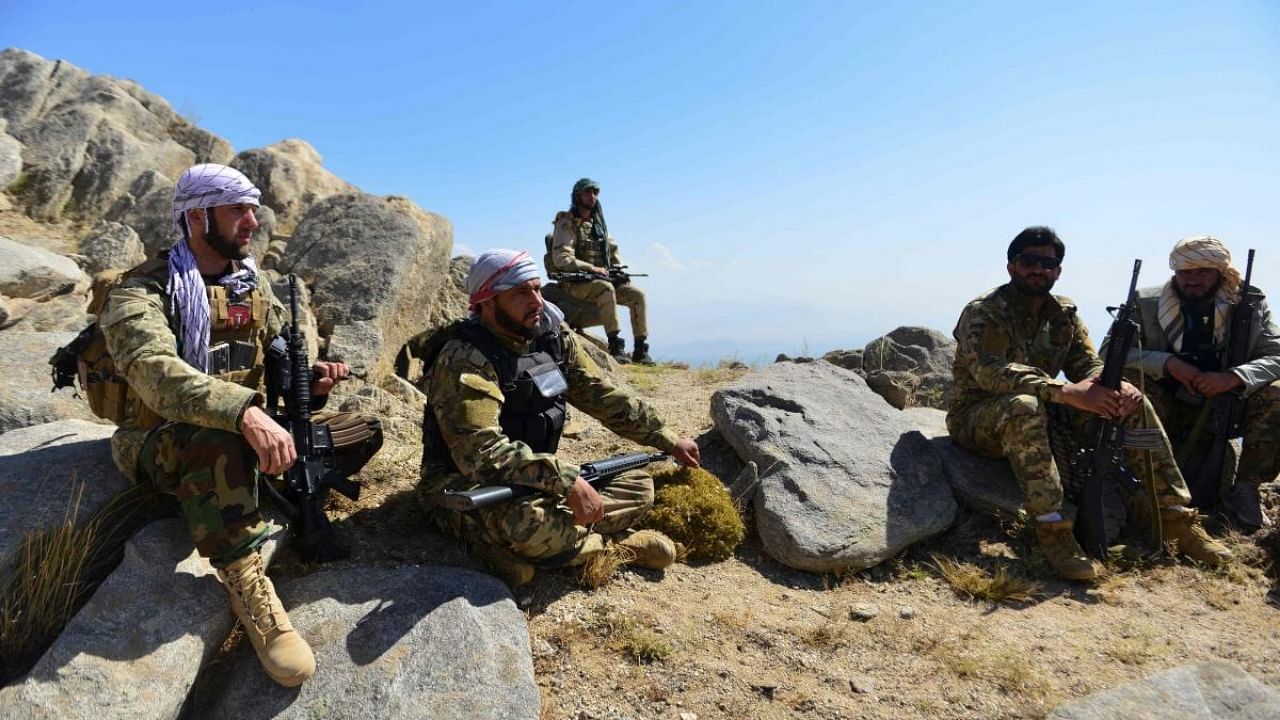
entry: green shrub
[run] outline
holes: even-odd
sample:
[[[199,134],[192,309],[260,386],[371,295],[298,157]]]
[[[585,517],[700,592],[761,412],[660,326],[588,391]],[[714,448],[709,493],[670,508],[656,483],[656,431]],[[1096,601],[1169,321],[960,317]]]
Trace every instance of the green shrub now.
[[[655,473],[655,482],[658,486],[654,506],[643,526],[658,530],[685,546],[688,561],[718,561],[729,557],[744,539],[745,527],[739,512],[721,481],[705,469],[680,468]]]

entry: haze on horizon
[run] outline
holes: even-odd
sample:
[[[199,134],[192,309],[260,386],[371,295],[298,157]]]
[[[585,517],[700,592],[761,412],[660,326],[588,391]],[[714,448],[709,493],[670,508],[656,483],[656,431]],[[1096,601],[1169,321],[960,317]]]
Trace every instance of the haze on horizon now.
[[[649,297],[651,341],[656,358],[704,363],[857,347],[899,325],[925,325],[949,334],[965,301],[1006,280],[1003,252],[1009,240],[1027,224],[1055,227],[1069,247],[1058,291],[1077,300],[1097,342],[1107,329],[1104,306],[1121,301],[1134,257],[1144,258],[1142,286],[1165,281],[1169,248],[1182,236],[1207,233],[1223,238],[1241,261],[1249,247],[1257,248],[1256,285],[1280,294],[1280,3],[1074,3],[1043,7],[1008,2],[905,7],[833,2],[600,4],[265,2],[242,6],[11,0],[0,5],[0,47],[18,47],[101,74],[133,79],[242,151],[297,136],[317,147],[330,171],[371,193],[403,195],[454,222],[455,254],[509,246],[541,255],[543,237],[578,177],[598,179],[611,230]]]

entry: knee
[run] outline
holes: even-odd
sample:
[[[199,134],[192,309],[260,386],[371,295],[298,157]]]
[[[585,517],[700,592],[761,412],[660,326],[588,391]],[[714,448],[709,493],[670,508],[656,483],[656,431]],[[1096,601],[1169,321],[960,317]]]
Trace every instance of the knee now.
[[[212,464],[220,458],[224,458],[228,461],[247,460],[252,456],[252,451],[242,435],[227,431],[208,428],[201,428],[192,434],[180,451],[181,459],[188,465]]]
[[[1019,394],[1011,397],[1009,404],[1009,411],[1010,417],[1018,418],[1041,417],[1045,416],[1045,408],[1043,402],[1037,397],[1031,395]]]
[[[512,507],[499,518],[489,524],[490,532],[501,545],[514,554],[530,560],[540,560],[554,557],[577,546],[581,535],[575,523],[571,512],[562,507],[531,507],[521,503]]]

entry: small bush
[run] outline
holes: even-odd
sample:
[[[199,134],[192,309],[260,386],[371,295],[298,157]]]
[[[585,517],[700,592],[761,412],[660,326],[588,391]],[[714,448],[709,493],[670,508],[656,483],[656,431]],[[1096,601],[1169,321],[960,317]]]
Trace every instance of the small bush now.
[[[942,576],[957,594],[976,600],[983,600],[994,603],[1009,602],[1030,602],[1040,591],[1040,585],[1031,581],[1008,574],[1007,568],[1001,567],[994,574],[975,565],[935,555],[933,560]]]
[[[661,471],[655,474],[655,481],[658,485],[654,507],[642,525],[662,532],[685,547],[689,561],[716,561],[725,559],[731,555],[745,537],[745,526],[738,510],[721,481],[707,470],[682,467],[674,470]]]

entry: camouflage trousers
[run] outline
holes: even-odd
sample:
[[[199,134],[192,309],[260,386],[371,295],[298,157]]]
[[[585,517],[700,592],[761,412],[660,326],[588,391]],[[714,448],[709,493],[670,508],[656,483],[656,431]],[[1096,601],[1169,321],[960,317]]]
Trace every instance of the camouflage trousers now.
[[[478,543],[501,549],[523,561],[544,567],[555,567],[572,563],[592,533],[608,536],[622,533],[644,518],[654,503],[654,485],[651,476],[644,471],[636,470],[621,474],[598,489],[603,503],[604,517],[590,527],[577,525],[571,509],[561,499],[545,493],[537,493],[515,501],[497,504],[464,513],[435,506],[431,495],[426,493],[425,486],[420,486],[421,498],[436,526],[446,533],[470,543]],[[450,477],[448,487],[470,487],[475,485],[460,475]]]
[[[988,398],[946,418],[952,440],[987,457],[1008,459],[1024,495],[1024,507],[1029,514],[1036,516],[1062,510],[1064,492],[1061,475],[1051,449],[1049,435],[1049,414],[1043,402],[1033,395],[1010,395]],[[1162,429],[1163,451],[1126,450],[1126,465],[1145,483],[1151,483],[1160,507],[1188,504],[1191,500],[1185,482],[1173,458],[1172,450]],[[1126,428],[1161,427],[1150,402],[1144,399],[1141,408],[1123,420]],[[1096,417],[1068,408],[1073,430],[1078,437]],[[1152,471],[1149,478],[1146,471],[1148,454]]]
[[[1245,399],[1243,421],[1243,444],[1236,476],[1241,481],[1260,484],[1275,481],[1280,473],[1280,380],[1259,389]],[[1189,441],[1204,405],[1195,405],[1178,400],[1171,384],[1149,378],[1143,378],[1144,393],[1150,400],[1167,431],[1174,448],[1179,455],[1189,451],[1184,446]],[[1206,452],[1211,441],[1207,430],[1202,430],[1201,437],[1193,454]],[[1130,381],[1137,384],[1139,378],[1133,377]]]
[[[155,486],[159,491],[175,495],[198,552],[216,567],[224,567],[254,550],[266,540],[269,527],[259,511],[257,457],[241,434],[180,423],[166,423],[149,434],[138,460],[139,480]],[[352,474],[359,470],[382,445],[381,424],[376,418],[345,413],[317,413],[312,421],[330,426],[334,438],[336,467]]]
[[[604,327],[607,334],[619,333],[620,325],[618,319],[617,306],[622,305],[630,310],[630,318],[633,337],[648,337],[644,292],[630,283],[615,286],[612,282],[604,280],[592,280],[585,282],[563,283],[561,291],[573,299],[597,308],[596,316]]]

